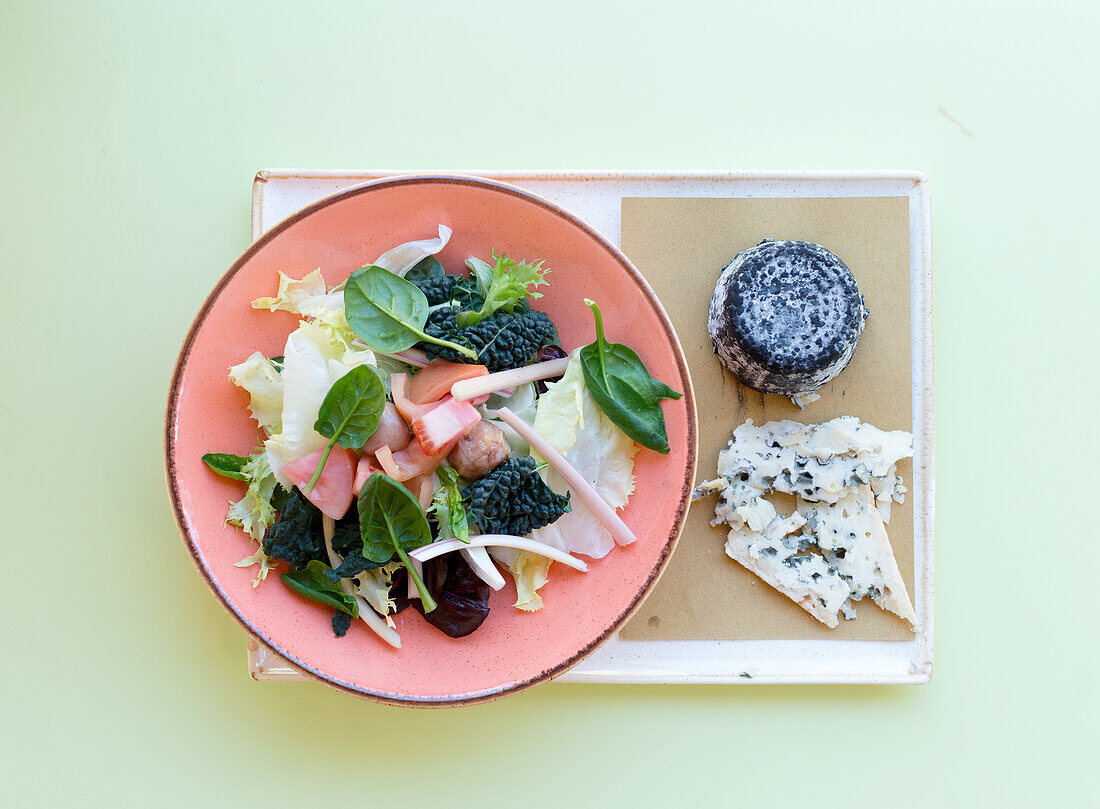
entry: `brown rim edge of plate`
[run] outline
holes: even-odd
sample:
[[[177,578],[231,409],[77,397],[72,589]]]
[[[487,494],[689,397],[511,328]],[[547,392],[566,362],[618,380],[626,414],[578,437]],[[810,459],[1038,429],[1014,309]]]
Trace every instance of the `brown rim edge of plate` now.
[[[166,480],[176,523],[187,545],[192,560],[207,586],[230,615],[248,632],[311,678],[336,689],[370,701],[409,707],[459,707],[487,702],[524,691],[565,672],[590,655],[617,632],[638,609],[664,572],[682,532],[694,482],[697,459],[697,412],[692,381],[679,339],[662,304],[648,283],[623,252],[585,221],[545,198],[506,183],[472,176],[432,174],[386,178],[354,186],[324,198],[301,209],[273,227],[250,245],[221,278],[206,298],[192,322],[178,356],[170,386],[165,421],[164,444]],[[256,628],[240,614],[215,580],[194,541],[182,506],[172,440],[178,407],[182,374],[198,332],[217,298],[245,263],[278,235],[299,221],[328,206],[373,190],[408,185],[441,183],[474,186],[512,195],[542,208],[571,224],[600,245],[618,262],[656,312],[673,350],[684,388],[683,395],[688,417],[688,447],[686,471],[674,522],[658,560],[632,602],[598,637],[563,662],[525,680],[461,695],[421,698],[367,690],[327,675],[289,653]]]

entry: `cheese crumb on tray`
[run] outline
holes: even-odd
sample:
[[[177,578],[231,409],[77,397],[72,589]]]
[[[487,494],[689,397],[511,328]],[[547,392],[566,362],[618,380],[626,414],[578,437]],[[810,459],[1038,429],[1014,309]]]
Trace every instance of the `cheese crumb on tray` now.
[[[712,525],[729,524],[725,553],[829,627],[838,626],[840,617],[855,619],[854,603],[866,597],[915,626],[916,617],[886,533],[891,502],[903,502],[906,489],[896,471],[897,461],[913,455],[911,434],[903,431],[885,432],[848,415],[821,424],[807,425],[792,421],[769,422],[758,427],[750,420],[735,429],[729,448],[719,453],[718,478],[703,483],[695,490],[695,500],[717,492],[719,499]],[[790,515],[782,516],[766,496],[774,492],[795,496],[796,508]]]

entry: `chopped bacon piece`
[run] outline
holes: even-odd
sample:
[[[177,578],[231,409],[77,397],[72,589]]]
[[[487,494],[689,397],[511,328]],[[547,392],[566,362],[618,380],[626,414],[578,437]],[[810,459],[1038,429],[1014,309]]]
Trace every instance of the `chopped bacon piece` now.
[[[352,491],[356,470],[356,457],[354,453],[336,444],[330,452],[320,477],[311,492],[307,494],[304,490],[314,474],[324,450],[320,449],[294,460],[283,467],[283,472],[302,493],[325,514],[337,520],[343,517],[351,503],[353,495]]]
[[[365,453],[375,453],[380,447],[385,446],[394,451],[402,449],[408,444],[411,439],[408,426],[393,403],[386,402],[377,430],[368,439],[361,449]]]
[[[453,383],[463,380],[488,375],[488,369],[483,365],[459,363],[437,363],[429,366],[417,372],[412,378],[408,388],[408,397],[414,404],[425,404],[438,401],[450,393]]]
[[[382,471],[382,469],[374,464],[369,455],[365,455],[358,460],[353,488],[353,491],[356,497],[360,492],[367,479],[374,473]]]
[[[391,391],[394,404],[403,419],[411,424],[436,406],[436,403],[426,404],[416,404],[408,398],[408,378],[406,374],[391,374]]]
[[[437,456],[444,453],[445,449],[459,439],[482,419],[475,407],[468,402],[458,402],[447,396],[437,405],[412,422],[413,432],[425,453],[430,456]]]

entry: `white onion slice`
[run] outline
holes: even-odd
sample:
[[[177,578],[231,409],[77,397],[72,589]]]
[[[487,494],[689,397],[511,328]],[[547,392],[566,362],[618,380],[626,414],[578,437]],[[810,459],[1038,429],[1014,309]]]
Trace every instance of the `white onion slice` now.
[[[506,406],[497,411],[498,417],[513,429],[530,444],[532,448],[548,461],[565,481],[571,490],[579,496],[620,546],[636,542],[636,536],[617,514],[614,510],[582,475],[552,446],[529,425],[517,416]]]
[[[401,352],[393,353],[374,352],[379,356],[390,358],[414,367],[421,368],[428,367],[433,361],[428,359],[427,355],[424,351],[417,349],[411,348]],[[356,339],[355,343],[361,342]]]
[[[468,544],[458,540],[445,540],[420,547],[409,554],[413,559],[423,562],[447,553],[477,547],[508,547],[535,553],[546,557],[582,572],[587,572],[588,568],[586,563],[565,552],[531,539],[501,534],[485,534],[470,537]]]
[[[405,276],[408,271],[420,261],[428,256],[437,254],[448,244],[453,231],[447,226],[440,224],[438,228],[438,238],[410,241],[394,247],[377,258],[373,263],[401,277]]]
[[[460,552],[475,574],[495,591],[502,589],[505,585],[505,580],[491,559],[485,547],[462,547]]]

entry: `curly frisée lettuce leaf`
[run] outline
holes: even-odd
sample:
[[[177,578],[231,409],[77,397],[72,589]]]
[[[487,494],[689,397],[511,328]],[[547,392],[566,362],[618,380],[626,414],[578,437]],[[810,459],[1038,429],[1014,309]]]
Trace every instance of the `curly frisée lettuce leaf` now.
[[[251,355],[243,362],[230,368],[229,377],[233,384],[247,391],[250,396],[249,410],[261,428],[269,435],[280,431],[283,402],[283,383],[279,373],[271,362],[258,351]]]
[[[276,513],[272,500],[276,492],[276,481],[269,464],[266,452],[261,452],[253,456],[240,470],[249,481],[245,496],[239,501],[231,502],[226,518],[226,523],[241,528],[259,545],[255,552],[236,563],[235,567],[250,567],[258,564],[259,569],[252,583],[254,588],[265,580],[274,563],[269,558],[263,550],[262,541],[267,531],[275,521]]]
[[[294,279],[279,271],[279,287],[275,297],[262,297],[252,301],[251,306],[255,309],[266,309],[270,311],[285,311],[302,315],[302,305],[307,304],[327,294],[327,287],[319,268],[300,279]]]
[[[529,297],[540,298],[542,293],[535,292],[532,288],[549,283],[543,278],[548,271],[542,267],[542,262],[531,263],[509,259],[506,255],[493,253],[495,266],[474,257],[466,261],[476,282],[478,291],[484,301],[478,311],[463,311],[458,314],[458,324],[460,328],[469,327],[485,319],[498,310],[512,312],[518,304]]]
[[[469,526],[465,506],[460,488],[458,484],[459,476],[455,469],[442,465],[437,468],[439,484],[433,495],[428,511],[435,516],[438,526],[439,540],[456,539],[469,543]]]
[[[537,590],[548,582],[549,570],[552,560],[544,556],[526,551],[518,551],[508,568],[514,578],[517,591],[517,599],[514,606],[523,611],[535,611],[543,606],[543,601]]]
[[[346,320],[343,289],[337,288],[329,291],[319,269],[298,280],[291,278],[280,271],[279,289],[275,297],[262,297],[252,301],[252,308],[273,311],[284,311],[304,316],[314,323],[326,327],[331,333],[329,338],[343,343],[349,349],[355,336]]]
[[[376,568],[365,570],[356,576],[358,583],[354,591],[365,600],[377,613],[383,617],[391,628],[396,626],[391,616],[396,612],[396,605],[391,592],[394,574],[404,566],[398,559]]]

